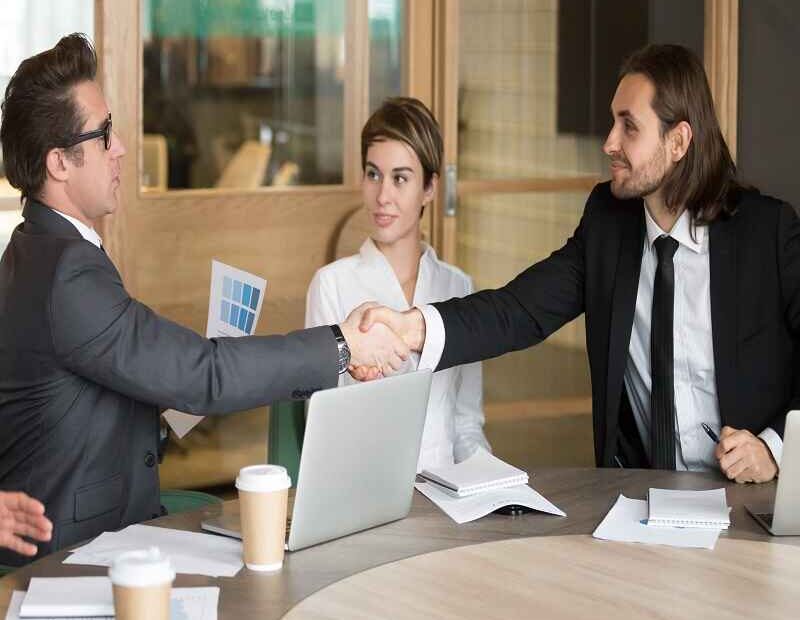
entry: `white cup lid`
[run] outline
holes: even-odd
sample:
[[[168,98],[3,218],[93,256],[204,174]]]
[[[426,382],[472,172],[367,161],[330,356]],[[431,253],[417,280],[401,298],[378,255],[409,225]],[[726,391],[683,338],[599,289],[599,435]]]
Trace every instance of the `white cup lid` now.
[[[255,465],[242,468],[239,473],[236,480],[236,488],[243,491],[260,492],[268,492],[286,489],[291,486],[291,480],[285,467],[274,465]]]
[[[128,587],[148,587],[174,581],[175,575],[168,557],[164,556],[156,546],[145,549],[126,552],[115,557],[109,570],[109,576],[113,584]]]

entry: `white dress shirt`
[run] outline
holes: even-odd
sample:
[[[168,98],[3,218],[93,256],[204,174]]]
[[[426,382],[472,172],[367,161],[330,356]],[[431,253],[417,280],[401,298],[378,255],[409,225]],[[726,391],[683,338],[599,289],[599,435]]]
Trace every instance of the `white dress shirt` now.
[[[685,210],[669,234],[680,243],[674,257],[675,279],[673,333],[675,408],[676,412],[676,470],[716,470],[720,467],[714,456],[715,445],[701,427],[703,421],[719,435],[721,423],[716,389],[710,299],[709,238],[707,226],[695,227],[695,240],[690,233],[690,215]],[[657,260],[654,241],[666,233],[660,229],[645,207],[646,229],[633,326],[624,376],[624,382],[642,442],[649,458],[650,454],[651,386],[650,361],[650,327],[653,290]],[[426,339],[419,368],[436,368],[444,350],[445,330],[440,314],[432,305],[420,307],[426,322]],[[782,439],[773,429],[767,428],[758,435],[766,443],[779,467],[782,453]]]
[[[460,462],[472,454],[478,446],[490,450],[489,445],[483,433],[484,416],[482,408],[482,368],[479,362],[435,373],[433,377],[417,471],[423,468]],[[306,312],[306,328],[342,322],[355,307],[367,301],[375,301],[397,310],[406,310],[410,308],[399,282],[388,261],[371,239],[367,239],[360,249],[359,254],[341,259],[322,268],[316,273],[308,289]],[[431,247],[424,245],[412,305],[422,305],[455,297],[462,297],[472,292],[471,279],[460,270],[439,260]],[[406,372],[418,369],[419,355],[413,354],[401,371]],[[339,379],[340,386],[356,382],[345,372]]]
[[[83,238],[102,250],[102,243],[101,239],[95,230],[87,226],[79,220],[54,209],[51,209],[56,213],[74,225]]]

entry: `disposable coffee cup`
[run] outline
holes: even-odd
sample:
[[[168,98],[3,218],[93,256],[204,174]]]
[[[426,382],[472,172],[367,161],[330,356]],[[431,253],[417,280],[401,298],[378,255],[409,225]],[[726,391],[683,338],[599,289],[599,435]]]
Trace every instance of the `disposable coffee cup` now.
[[[241,530],[243,543],[244,562],[251,571],[276,571],[282,567],[284,554],[288,491],[292,481],[284,467],[272,465],[255,465],[242,468],[236,480],[240,505]]]
[[[159,548],[151,547],[146,549],[122,553],[114,559],[109,572],[113,590],[115,614],[116,620],[170,620],[170,594],[175,575],[168,558],[161,554]]]

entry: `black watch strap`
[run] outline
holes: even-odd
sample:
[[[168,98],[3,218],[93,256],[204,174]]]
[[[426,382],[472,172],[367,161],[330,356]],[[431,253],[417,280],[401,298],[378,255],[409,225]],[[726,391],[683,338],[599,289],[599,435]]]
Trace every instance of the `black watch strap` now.
[[[343,374],[348,368],[350,363],[351,353],[349,347],[339,326],[334,324],[330,326],[332,330],[337,343],[338,355],[338,374]]]

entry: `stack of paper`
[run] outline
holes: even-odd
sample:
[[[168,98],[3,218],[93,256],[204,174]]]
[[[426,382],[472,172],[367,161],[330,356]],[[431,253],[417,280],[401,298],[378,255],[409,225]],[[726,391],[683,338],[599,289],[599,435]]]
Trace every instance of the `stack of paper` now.
[[[105,566],[110,566],[114,558],[122,552],[156,546],[169,558],[176,573],[205,575],[215,577],[233,577],[242,567],[242,546],[240,541],[213,535],[135,524],[116,532],[105,532],[86,545],[76,549],[64,560],[64,564],[75,564]]]
[[[68,578],[32,578],[30,582],[28,592],[14,591],[7,611],[6,620],[19,620],[34,616],[40,620],[54,620],[67,617],[76,620],[86,620],[111,619],[114,615],[112,590],[110,580],[106,577],[72,577]],[[219,594],[219,587],[194,587],[192,588],[172,588],[171,593],[171,620],[216,620]]]
[[[615,541],[713,549],[721,531],[730,524],[724,489],[708,491],[677,491],[657,489],[649,489],[649,500],[634,500],[621,495],[592,535],[596,538]]]
[[[427,480],[416,484],[415,488],[429,499],[457,523],[461,524],[484,516],[502,507],[516,505],[551,514],[566,516],[566,514],[526,484],[529,478],[527,473],[506,463],[484,450],[479,448],[471,457],[458,464],[436,468],[424,469],[420,475]]]

